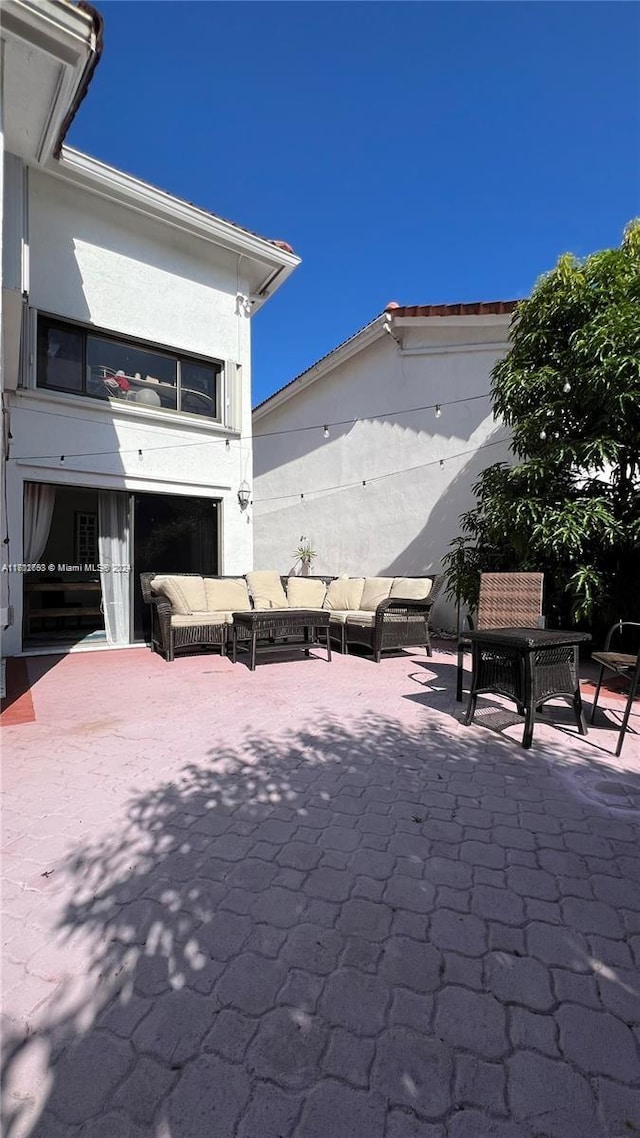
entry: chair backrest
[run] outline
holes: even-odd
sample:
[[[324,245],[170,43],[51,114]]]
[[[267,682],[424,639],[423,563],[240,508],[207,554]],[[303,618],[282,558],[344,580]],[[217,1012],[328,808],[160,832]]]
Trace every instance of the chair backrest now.
[[[505,627],[524,628],[535,628],[540,626],[542,613],[543,589],[544,574],[540,573],[481,573],[477,620],[477,629],[482,630]]]

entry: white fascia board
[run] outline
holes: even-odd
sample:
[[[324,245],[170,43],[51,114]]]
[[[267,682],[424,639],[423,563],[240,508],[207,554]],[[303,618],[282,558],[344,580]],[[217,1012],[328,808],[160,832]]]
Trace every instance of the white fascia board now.
[[[270,295],[281,285],[300,263],[300,258],[259,237],[239,229],[231,223],[72,148],[63,147],[60,159],[49,163],[46,168],[47,173],[92,193],[203,240],[254,261],[265,268],[265,278]],[[268,296],[260,297],[258,290],[253,307],[254,312]]]
[[[384,337],[383,317],[380,317],[319,361],[284,388],[277,392],[253,411],[252,415],[254,423],[278,408],[302,391],[361,351]]]
[[[54,59],[59,66],[59,76],[52,105],[47,109],[43,129],[34,154],[37,164],[44,164],[51,156],[58,142],[61,129],[85,74],[88,65],[97,48],[94,24],[91,15],[70,3],[50,0],[5,0],[2,9],[2,37],[10,48],[11,41],[29,45]]]
[[[399,349],[399,355],[403,357],[456,354],[507,351],[510,345],[507,340],[493,340],[489,342],[465,343],[441,345],[430,345]]]
[[[93,20],[90,14],[71,3],[55,2],[47,0],[4,0],[2,7],[2,38],[15,38],[28,43],[67,64],[83,66],[89,52],[96,48]]]
[[[397,328],[404,327],[408,328],[425,327],[429,328],[459,326],[467,327],[478,326],[489,327],[494,326],[503,328],[509,326],[513,314],[490,314],[454,315],[423,317],[414,316],[402,317],[394,317],[392,312],[390,312],[392,327]]]

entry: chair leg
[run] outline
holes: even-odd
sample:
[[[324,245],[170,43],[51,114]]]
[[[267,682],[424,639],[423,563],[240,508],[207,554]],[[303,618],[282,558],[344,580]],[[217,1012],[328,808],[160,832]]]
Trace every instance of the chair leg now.
[[[616,757],[620,756],[631,712],[633,701],[635,697],[638,684],[637,678],[635,679],[632,678],[629,694],[620,730],[616,751]]]
[[[593,724],[598,700],[605,670],[604,665],[601,665],[600,671],[595,694],[592,706],[592,710],[590,719],[590,723]]]
[[[432,657],[432,649],[430,637],[429,633],[429,629],[427,627],[426,632],[426,653],[427,657]]]

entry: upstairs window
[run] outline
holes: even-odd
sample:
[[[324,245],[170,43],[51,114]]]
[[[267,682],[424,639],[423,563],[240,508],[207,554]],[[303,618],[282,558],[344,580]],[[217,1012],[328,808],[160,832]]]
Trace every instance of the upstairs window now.
[[[172,353],[104,335],[96,335],[84,329],[41,316],[38,320],[37,386],[104,400],[124,401],[161,410],[193,414],[220,421],[222,401],[221,388],[223,369],[222,364]]]

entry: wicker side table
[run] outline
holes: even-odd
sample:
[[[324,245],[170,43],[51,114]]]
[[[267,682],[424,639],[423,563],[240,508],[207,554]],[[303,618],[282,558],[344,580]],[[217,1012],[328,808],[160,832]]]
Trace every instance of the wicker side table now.
[[[320,646],[327,649],[327,661],[331,660],[329,629],[330,614],[328,610],[281,609],[277,610],[256,610],[233,613],[232,642],[232,662],[236,663],[238,645],[245,646],[250,655],[249,668],[254,671],[257,653],[282,652],[284,646],[274,642],[283,639],[290,642],[285,646],[300,648],[308,655],[311,647]]]
[[[579,686],[578,665],[578,653],[579,645],[592,639],[588,633],[534,629],[504,629],[468,632],[468,638],[472,642],[473,660],[472,682],[465,722],[469,726],[475,712],[478,695],[484,693],[501,694],[513,700],[525,720],[522,747],[529,748],[532,742],[536,711],[542,704],[553,698],[563,697],[571,701],[580,735],[587,735]]]

